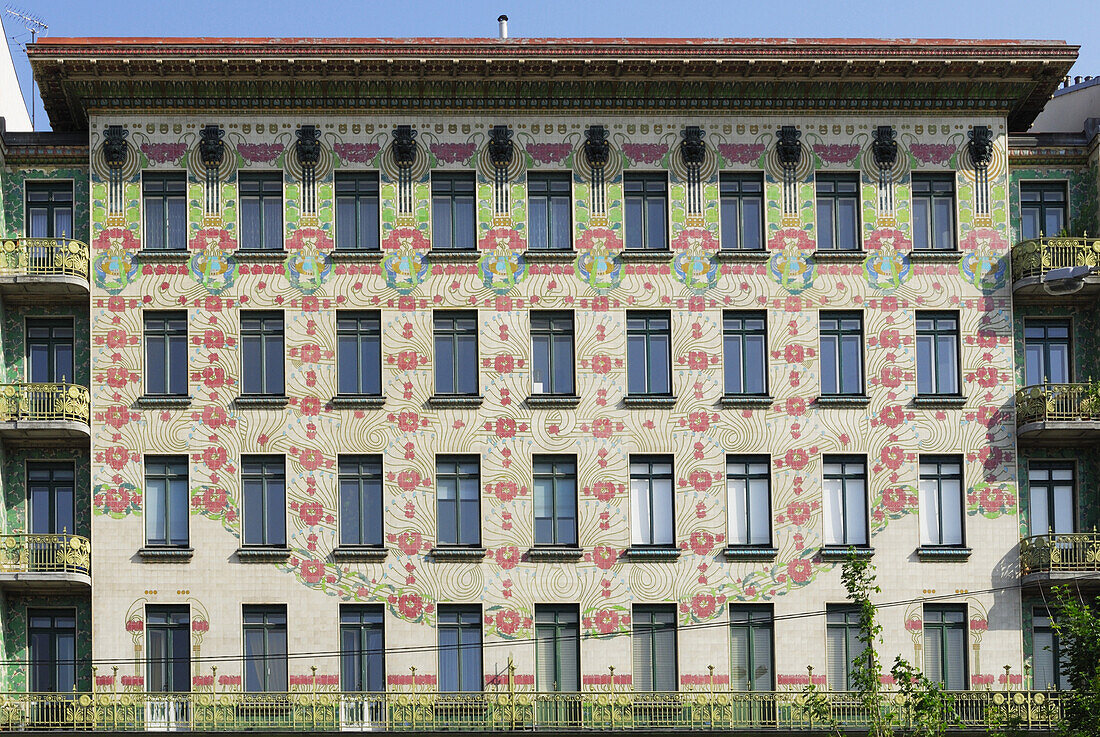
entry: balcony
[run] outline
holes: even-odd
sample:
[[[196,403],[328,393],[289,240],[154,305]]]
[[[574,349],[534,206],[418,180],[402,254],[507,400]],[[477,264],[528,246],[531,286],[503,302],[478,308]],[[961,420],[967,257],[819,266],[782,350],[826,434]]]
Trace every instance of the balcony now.
[[[1054,269],[1085,266],[1094,268],[1100,266],[1100,239],[1094,238],[1065,236],[1067,237],[1043,237],[1020,242],[1012,248],[1011,259],[1014,299],[1018,302],[1044,301],[1054,299],[1065,301],[1086,301],[1095,299],[1100,293],[1100,274],[1090,274],[1071,284],[1052,284],[1047,281],[1047,275]]]
[[[1022,582],[1026,585],[1058,584],[1072,581],[1077,587],[1089,583],[1100,587],[1100,534],[1095,531],[1087,533],[1068,533],[1034,536],[1023,539],[1020,544],[1020,563]]]
[[[37,302],[46,301],[53,302],[86,300],[89,293],[89,275],[90,271],[89,248],[84,242],[62,238],[17,238],[0,241],[0,296],[9,301]]]
[[[97,692],[76,694],[0,693],[0,731],[128,732],[159,731],[216,732],[336,732],[359,731],[430,733],[462,731],[486,733],[518,732],[571,733],[682,731],[713,733],[732,731],[828,734],[866,730],[869,714],[854,693],[817,692],[813,697],[800,690],[780,692],[736,692],[707,690],[670,693],[601,692],[551,693],[508,691],[472,693],[343,693],[327,691],[279,693],[202,692],[186,693]],[[984,732],[991,723],[1018,722],[1018,730],[1048,732],[1060,721],[1061,699],[1059,692],[997,691],[953,692],[953,713],[944,715],[951,732]],[[912,726],[905,703],[888,696],[879,708],[898,714],[901,725]]]
[[[7,442],[46,443],[78,439],[88,439],[90,435],[90,409],[89,390],[82,386],[58,383],[20,383],[16,384],[0,384],[0,438]]]
[[[1018,441],[1022,443],[1041,445],[1086,444],[1100,442],[1100,384],[1090,382],[1073,384],[1046,384],[1024,387],[1017,392],[1015,402]]]
[[[0,536],[0,587],[11,590],[33,590],[38,593],[45,590],[73,592],[90,588],[91,554],[90,542],[86,537],[68,534],[14,534]]]

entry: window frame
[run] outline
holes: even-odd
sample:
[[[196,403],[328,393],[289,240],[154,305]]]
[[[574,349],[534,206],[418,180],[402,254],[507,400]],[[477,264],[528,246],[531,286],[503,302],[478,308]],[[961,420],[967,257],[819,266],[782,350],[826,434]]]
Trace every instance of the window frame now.
[[[726,454],[727,540],[730,547],[742,549],[773,548],[771,469],[771,458],[766,454]],[[753,532],[753,486],[751,482],[761,480],[765,483],[765,504],[767,524],[767,541],[756,541]],[[732,480],[742,480],[744,484],[745,534],[749,542],[735,542],[732,513],[733,505],[729,502],[733,493],[730,488]],[[735,463],[745,467],[745,471],[736,473],[730,470]],[[752,471],[750,467],[763,464],[766,470],[762,473]]]
[[[482,626],[482,604],[439,604],[438,609],[437,626],[438,662],[439,686],[441,691],[460,693],[475,693],[483,691],[484,677],[484,634]],[[456,689],[446,688],[445,680],[447,676],[443,667],[443,653],[453,648],[455,654],[457,669],[455,676]],[[478,667],[478,682],[474,684],[464,684],[464,655],[476,651]],[[458,633],[455,646],[444,645],[442,641],[444,632],[453,629]],[[463,634],[477,631],[476,649],[473,643],[468,644],[464,641]],[[456,622],[445,621],[452,613],[456,618]]]
[[[77,384],[75,374],[77,369],[76,346],[76,329],[74,317],[26,316],[24,322],[24,337],[25,379],[29,383]],[[32,349],[34,345],[46,345],[48,349],[46,369],[52,379],[41,383],[33,378],[34,369]],[[73,375],[66,377],[63,372],[59,372],[57,364],[57,348],[67,346],[69,350],[69,358]],[[30,333],[35,328],[49,330],[49,336],[44,339],[31,338]],[[67,328],[70,334],[68,339],[55,337],[54,331],[59,328]]]
[[[849,691],[854,690],[852,667],[856,659],[865,656],[870,657],[868,650],[859,639],[862,629],[860,618],[860,609],[856,606],[849,604],[826,604],[826,673],[829,677],[829,644],[832,639],[828,634],[833,631],[844,630],[844,651],[845,683],[843,688],[838,688],[838,684],[828,682],[828,688],[832,691]],[[853,645],[858,646],[859,651],[853,656]],[[835,621],[839,617],[843,617],[842,621]]]
[[[565,253],[574,250],[573,241],[573,174],[567,171],[536,171],[527,173],[527,190],[529,221],[529,250],[535,252]],[[555,200],[565,199],[566,203],[567,222],[564,224],[566,247],[553,247],[557,219],[553,216]],[[537,226],[531,201],[536,199],[545,199],[546,225],[545,246],[538,247],[534,236]],[[567,189],[563,192],[553,190],[553,183],[566,183]],[[535,191],[532,182],[543,182],[546,186],[545,191]]]
[[[725,310],[723,314],[723,375],[724,395],[732,397],[769,397],[767,312],[751,310]],[[748,386],[749,358],[746,350],[748,338],[759,337],[762,342],[760,354],[760,382],[763,388],[758,392],[749,392],[744,390]],[[729,340],[737,337],[740,347],[740,380],[742,391],[732,391],[729,383],[731,361]],[[760,329],[744,327],[749,320],[760,320],[762,324]],[[730,327],[731,320],[741,320],[741,327]]]
[[[532,395],[537,397],[548,396],[575,396],[577,391],[576,382],[576,345],[574,312],[568,311],[543,310],[532,310],[529,315],[532,344],[532,360],[531,365]],[[556,376],[555,339],[564,336],[568,336],[569,368],[569,386],[567,391],[559,391],[555,380]],[[543,338],[547,339],[548,381],[544,383],[544,390],[540,392],[535,392],[535,371],[541,368],[536,366],[535,338]],[[536,320],[546,320],[546,327],[536,326]],[[568,328],[557,327],[556,323],[568,321]],[[549,391],[545,390],[546,385],[549,385]]]
[[[936,481],[936,501],[938,542],[925,542],[924,537],[924,524],[920,525],[920,544],[922,548],[954,549],[966,547],[965,502],[964,470],[963,459],[960,455],[942,454],[918,455],[918,496],[921,503],[918,512],[918,517],[927,513],[924,502],[926,492],[923,487],[925,481]],[[943,480],[956,480],[958,484],[958,500],[955,506],[958,515],[959,531],[959,542],[945,542],[945,524],[943,511],[945,510]],[[954,465],[958,467],[957,473],[947,473],[942,470],[944,465]],[[925,465],[936,465],[935,473],[926,474]]]
[[[145,604],[146,669],[146,681],[149,685],[149,691],[157,693],[186,693],[191,691],[191,621],[190,606],[186,604],[171,604],[161,605]],[[153,633],[159,631],[163,632],[165,651],[162,657],[155,657],[156,639]],[[177,637],[182,631],[184,644],[182,658],[173,652]],[[176,674],[173,669],[181,664],[185,666],[186,676],[181,684],[176,684]],[[163,668],[163,682],[172,687],[154,688],[158,683],[155,668]],[[156,621],[158,613],[169,621],[161,622]],[[183,617],[182,621],[171,621],[178,615]]]
[[[360,252],[373,253],[381,250],[381,185],[378,171],[361,171],[337,172],[334,176],[335,210],[335,251],[356,253]],[[360,236],[364,233],[361,221],[363,201],[374,199],[375,221],[377,225],[373,233],[374,239],[373,244],[363,245]],[[345,206],[350,199],[354,212],[354,226],[353,245],[348,245],[348,236],[342,231],[340,214]],[[341,185],[354,184],[352,192],[341,192]],[[361,187],[365,182],[367,186],[365,192]],[[369,191],[372,184],[374,191]]]
[[[380,548],[384,546],[384,471],[383,456],[379,454],[340,454],[337,459],[337,491],[339,503],[338,539],[340,548]],[[346,540],[350,515],[345,514],[345,482],[355,481],[357,485],[356,502],[358,508],[356,536],[358,540],[353,542]],[[365,481],[377,481],[376,492],[365,486]],[[370,520],[368,512],[375,512],[377,520]],[[372,466],[377,466],[377,473],[363,468]],[[377,503],[370,497],[377,493]],[[353,473],[350,469],[352,464],[357,468]]]
[[[24,465],[26,494],[26,529],[32,534],[58,535],[66,533],[56,529],[67,525],[58,524],[59,490],[69,489],[67,517],[73,521],[72,528],[68,530],[68,534],[76,534],[76,507],[77,495],[75,461],[69,460],[34,460],[28,459]],[[45,488],[48,503],[47,514],[50,526],[56,528],[52,532],[38,530],[37,520],[39,503],[34,501],[34,493],[37,488]],[[71,478],[69,482],[55,477],[57,471],[65,471]],[[50,475],[46,481],[35,479],[36,472],[44,472]]]
[[[730,691],[751,692],[758,690],[753,687],[757,678],[753,676],[758,670],[756,662],[756,640],[758,636],[766,636],[770,662],[768,668],[770,686],[762,691],[774,691],[776,686],[775,659],[775,646],[774,607],[770,604],[731,604],[729,608],[730,664]],[[736,664],[733,651],[734,630],[742,630],[746,632],[747,642],[746,652],[750,661],[747,665],[745,681],[748,687],[744,689],[735,688],[735,672]],[[735,615],[745,614],[745,619],[735,619]]]
[[[628,460],[629,472],[629,492],[631,496],[631,508],[637,506],[633,498],[635,480],[645,480],[647,484],[646,492],[647,496],[649,527],[646,535],[638,535],[642,542],[634,542],[634,532],[640,521],[631,518],[631,548],[658,549],[667,549],[674,548],[676,543],[676,510],[675,465],[674,456],[667,454],[641,454],[630,456]],[[656,530],[654,523],[656,508],[654,498],[654,480],[667,480],[670,484],[669,504],[667,510],[670,521],[671,538],[669,542],[654,542]],[[655,473],[653,467],[657,465],[667,465],[670,469],[668,473]],[[646,473],[635,473],[634,465],[647,465]]]
[[[285,206],[285,180],[283,172],[278,170],[258,170],[256,171],[238,171],[237,179],[239,244],[238,252],[251,253],[259,252],[266,253],[285,251],[286,226],[284,210]],[[256,199],[258,206],[259,240],[257,244],[245,244],[244,212],[243,202],[247,200]],[[279,242],[277,246],[266,243],[267,222],[266,218],[268,201],[278,199],[278,205],[275,209],[278,215]],[[269,183],[279,183],[279,193],[268,192],[264,185]],[[245,192],[244,183],[259,184],[257,192]]]
[[[1076,372],[1074,348],[1074,331],[1075,323],[1071,317],[1063,318],[1024,318],[1023,324],[1024,330],[1024,360],[1025,384],[1030,386],[1056,385],[1062,383],[1049,381],[1051,358],[1051,346],[1062,344],[1062,339],[1049,337],[1049,330],[1054,327],[1065,327],[1067,335],[1064,341],[1066,352],[1067,383],[1073,383]],[[1043,365],[1043,376],[1039,382],[1029,382],[1027,377],[1028,349],[1031,345],[1041,346]],[[1028,337],[1028,329],[1043,329],[1043,336],[1039,338]]]
[[[160,252],[183,252],[187,250],[188,192],[187,173],[175,171],[142,171],[141,176],[142,249]],[[172,226],[171,209],[172,205],[183,208],[183,223],[182,240],[174,244],[172,237]],[[161,216],[154,221],[150,216],[149,201],[160,201]],[[156,239],[150,236],[153,228],[160,231],[158,237],[163,245],[150,245],[156,243]],[[159,189],[154,192],[153,185],[159,185]],[[178,190],[170,185],[182,185]]]
[[[667,172],[647,171],[645,172],[628,172],[623,175],[623,217],[624,250],[629,251],[666,251],[670,249],[669,237],[670,227],[670,190]],[[655,245],[650,243],[650,226],[651,201],[655,204],[657,200],[664,200],[660,205],[663,221],[663,242]],[[631,229],[629,211],[631,200],[641,200],[641,232],[636,241]],[[661,191],[649,192],[649,184],[661,184]],[[641,191],[631,192],[629,187],[634,184],[641,184]]]
[[[343,690],[358,693],[377,693],[386,691],[386,661],[385,610],[381,604],[341,603],[339,610],[338,640],[340,653],[340,682]],[[345,649],[345,632],[357,635],[358,649]],[[380,640],[380,647],[376,649],[368,646],[374,632]],[[372,683],[376,664],[380,666],[380,680],[376,683]],[[348,676],[352,671],[356,671],[353,682]],[[354,685],[365,686],[365,688],[350,688]],[[373,658],[378,658],[378,663],[371,662]],[[357,617],[357,621],[351,621],[352,616]],[[354,661],[349,663],[348,658]]]
[[[636,692],[648,693],[677,691],[679,670],[678,666],[679,644],[676,610],[674,604],[655,603],[651,604],[636,604],[632,605],[631,636],[633,672],[633,684]],[[671,631],[673,642],[672,652],[677,654],[670,674],[666,669],[669,663],[659,662],[657,655],[657,634],[666,631]],[[649,673],[644,675],[638,672],[637,653],[637,638],[644,635],[648,632],[650,652],[652,656],[649,665]],[[658,622],[654,620],[659,616],[668,618],[668,622]],[[671,688],[665,689],[656,686],[671,684]],[[662,683],[660,679],[663,669],[666,680]],[[649,687],[645,687],[647,678]]]
[[[828,549],[870,549],[870,517],[868,464],[865,456],[846,454],[830,454],[822,457],[822,486],[824,494],[828,494],[828,481],[841,481],[842,516],[843,540],[838,542],[828,542],[831,518],[829,511],[829,499],[823,496],[822,513],[824,528],[822,538],[824,547]],[[849,509],[849,495],[848,484],[858,480],[862,481],[862,490],[859,497],[862,501],[864,524],[862,530],[863,542],[853,542],[850,530]],[[840,474],[830,474],[825,468],[833,464],[841,464]],[[846,467],[850,464],[860,468],[860,473],[849,473]]]
[[[69,179],[36,178],[24,180],[23,192],[24,236],[30,238],[75,238],[75,180]],[[32,235],[32,224],[31,209],[44,208],[47,213],[47,234],[43,236]],[[67,235],[57,233],[56,213],[68,209],[70,225],[74,232]],[[32,190],[45,191],[49,196],[45,203],[37,203],[33,205],[29,195]],[[65,200],[55,200],[54,195],[59,192],[67,192],[69,196],[66,207]]]
[[[164,517],[162,521],[166,534],[164,538],[155,540],[150,537],[150,523],[153,519],[146,500],[145,548],[190,548],[189,526],[190,508],[189,466],[187,457],[178,455],[146,455],[144,459],[145,494],[147,498],[153,494],[154,485],[150,481],[155,480],[163,480],[164,498],[162,505]],[[172,523],[174,518],[172,513],[174,496],[182,493],[184,499],[183,510],[186,537],[180,542],[172,533]],[[172,481],[178,481],[182,479],[183,483],[182,491],[177,489],[174,494]],[[154,472],[149,468],[153,465],[159,465],[164,468],[159,472]]]
[[[437,546],[447,548],[480,548],[484,537],[484,533],[481,516],[482,501],[481,496],[481,464],[479,455],[463,454],[446,454],[435,456],[436,476],[435,482],[436,493]],[[463,500],[461,496],[462,480],[475,480],[477,491],[477,508],[475,518],[477,522],[477,539],[471,542],[463,540]],[[443,517],[442,502],[454,502],[454,538],[444,540],[442,524]],[[453,500],[444,500],[440,498],[440,478],[454,478],[455,496]],[[462,466],[466,464],[475,464],[476,472],[463,471]],[[445,464],[453,466],[454,471],[442,471],[441,467]]]
[[[630,310],[626,312],[627,364],[633,363],[636,359],[631,354],[632,337],[640,336],[644,337],[644,355],[640,358],[645,367],[645,385],[641,392],[631,387],[629,373],[627,379],[627,396],[646,397],[673,397],[672,344],[672,317],[670,311],[638,310]],[[663,336],[666,341],[666,348],[664,352],[664,372],[668,387],[668,391],[653,391],[654,377],[651,371],[652,365],[651,357],[655,354],[652,344],[654,336]],[[664,320],[667,328],[653,328],[650,323],[654,320]],[[644,328],[632,328],[630,322],[635,320],[641,320],[645,322]]]
[[[189,331],[187,311],[149,310],[143,312],[144,370],[144,385],[145,397],[187,397],[189,392],[189,378],[187,350],[187,342]],[[151,338],[163,338],[163,358],[164,374],[161,378],[164,384],[164,392],[152,391],[150,385],[150,357],[153,352]],[[174,371],[172,358],[174,349],[182,350],[183,364]],[[173,380],[182,371],[183,392],[171,391]],[[170,327],[170,323],[182,321],[183,325],[182,329]],[[159,321],[160,327],[151,327],[150,321]]]
[[[384,395],[382,378],[384,357],[382,341],[383,325],[381,312],[377,310],[338,310],[335,316],[337,349],[337,397],[378,397]],[[353,337],[355,344],[355,361],[356,365],[355,376],[356,392],[343,392],[343,364],[344,338]],[[366,367],[362,361],[364,341],[376,340],[378,357],[377,366]],[[364,370],[377,370],[378,391],[365,391],[367,381],[371,376],[364,377]],[[355,320],[355,329],[350,329],[340,324],[346,321]],[[377,328],[364,327],[364,321],[373,321],[377,324]]]
[[[1032,609],[1032,674],[1038,670],[1034,663],[1039,657],[1038,636],[1041,632],[1050,636],[1051,643],[1049,652],[1055,677],[1054,690],[1063,691],[1072,690],[1063,656],[1063,650],[1057,624],[1057,612],[1048,607],[1035,605]],[[1037,682],[1033,682],[1032,687],[1036,690],[1043,690],[1048,689],[1049,685],[1041,685]],[[1039,624],[1040,620],[1046,620],[1046,624]]]
[[[477,182],[474,173],[455,171],[432,171],[431,176],[431,206],[432,250],[469,252],[477,250]],[[436,230],[439,225],[436,215],[437,200],[447,198],[449,216],[448,233],[445,246]],[[455,218],[460,199],[470,199],[470,212],[471,226],[468,232],[459,233]],[[469,245],[456,245],[458,235],[467,236]],[[456,189],[457,184],[469,185],[469,192]],[[448,186],[444,192],[444,184]]]
[[[287,605],[253,604],[242,604],[242,639],[243,691],[247,693],[284,693],[288,691],[289,659],[288,655],[289,645],[288,609]],[[249,661],[262,661],[264,667],[259,690],[251,688],[249,681]],[[260,631],[263,636],[262,655],[248,655],[248,631]],[[284,641],[283,653],[271,653],[270,636],[281,630]],[[270,664],[272,660],[278,661],[281,657],[283,682],[272,684]],[[263,622],[248,622],[249,614],[261,617]],[[276,621],[268,622],[273,617]],[[273,684],[279,688],[271,688]],[[277,621],[280,616],[282,621]]]
[[[61,669],[67,663],[72,672],[72,684],[78,684],[81,680],[77,670],[76,644],[80,638],[80,629],[76,609],[72,607],[30,607],[26,608],[27,677],[28,688],[33,692],[63,694],[72,697],[72,691],[68,688],[61,688]],[[71,633],[73,645],[73,659],[64,659],[58,658],[58,644],[60,638]],[[49,638],[49,651],[46,658],[35,657],[35,633],[46,633]],[[39,683],[39,668],[43,663],[50,672],[51,688],[43,688]],[[49,617],[52,623],[47,627],[38,627],[34,625],[34,619]],[[57,626],[58,619],[71,619],[73,623],[72,628]]]
[[[1059,233],[1043,233],[1045,227],[1047,210],[1060,210],[1062,217],[1062,230],[1070,231],[1070,189],[1068,180],[1062,179],[1051,179],[1049,180],[1020,180],[1019,185],[1020,225],[1020,237],[1021,241],[1041,238],[1058,237]],[[1039,219],[1039,232],[1029,236],[1024,233],[1025,211],[1031,209],[1038,209]],[[1047,193],[1058,191],[1063,197],[1060,205],[1053,202],[1048,204],[1045,197]],[[1040,195],[1037,201],[1024,201],[1024,192],[1032,189]]]
[[[287,478],[285,456],[269,454],[243,454],[240,458],[242,498],[242,547],[251,548],[287,549],[287,531],[286,513],[287,507],[286,482]],[[250,514],[256,514],[255,510],[250,510],[248,502],[249,498],[245,491],[246,481],[260,481],[260,486],[262,539],[258,542],[248,539]],[[268,496],[273,493],[269,488],[269,484],[282,480],[282,505],[278,510],[272,509],[277,506]],[[281,511],[277,520],[281,520],[281,540],[274,539],[272,532],[279,532],[270,527],[269,520]],[[261,469],[258,473],[244,470],[248,464],[259,464]],[[269,467],[274,469],[282,473],[272,473]]]
[[[819,316],[819,353],[822,367],[820,388],[822,397],[861,397],[866,394],[865,337],[866,328],[863,313],[858,311],[820,311]],[[858,331],[854,333],[859,350],[858,374],[859,378],[857,391],[844,391],[843,381],[845,365],[844,356],[844,339],[852,337],[852,333],[843,329],[843,320],[857,320],[859,324]],[[834,381],[836,385],[836,392],[826,392],[824,382],[824,346],[826,337],[832,337],[836,340]],[[837,328],[824,328],[824,320],[837,320]]]
[[[815,228],[818,235],[816,248],[817,252],[838,253],[860,253],[864,251],[862,225],[861,181],[858,174],[823,172],[815,175]],[[855,220],[853,227],[855,241],[853,247],[843,247],[839,244],[840,226],[840,201],[853,200]],[[826,231],[821,222],[820,209],[828,201],[831,211],[831,224],[829,245],[822,246],[821,234]],[[838,188],[840,184],[854,184],[856,189],[852,192],[841,192]],[[824,183],[828,183],[833,187],[833,191],[821,191]]]
[[[534,454],[532,458],[532,500],[534,524],[534,547],[539,548],[577,548],[579,544],[579,506],[577,480],[577,455],[549,454]],[[552,497],[550,517],[538,517],[537,483],[541,478],[550,480]],[[562,521],[570,518],[559,514],[559,502],[563,496],[571,496],[572,505],[572,535],[570,540],[559,539],[559,528]],[[553,533],[551,541],[539,540],[539,519],[549,519]],[[559,482],[572,481],[572,492],[558,490]],[[550,466],[550,471],[538,470],[542,467]],[[559,471],[559,465],[565,467]]]
[[[286,359],[285,355],[286,337],[286,320],[284,311],[260,310],[241,310],[239,314],[240,342],[241,397],[285,397],[286,381]],[[273,387],[267,385],[275,382],[275,377],[271,375],[268,363],[268,342],[277,339],[279,346],[277,353],[279,357],[278,370],[278,391],[272,391]],[[246,362],[245,344],[248,339],[259,339],[259,364],[256,371],[251,371]],[[250,375],[258,375],[260,382],[260,392],[247,392],[245,383]],[[259,328],[245,328],[245,320],[259,320]],[[270,320],[277,320],[279,325],[278,329],[265,325]]]
[[[915,312],[915,331],[917,362],[917,374],[918,396],[931,397],[962,397],[961,364],[961,322],[959,313],[950,311],[926,311],[920,310]],[[953,340],[954,359],[951,363],[955,387],[953,391],[940,390],[944,381],[940,374],[940,341],[941,337],[949,337]],[[920,357],[922,346],[921,337],[931,337],[932,392],[921,392]],[[939,328],[939,322],[948,320],[954,322],[954,328]],[[921,321],[932,321],[932,328],[921,329]]]
[[[764,192],[764,179],[762,173],[744,172],[721,172],[719,179],[719,210],[721,251],[758,253],[765,250],[766,210]],[[760,223],[755,236],[758,247],[745,247],[744,200],[757,200],[759,204],[759,217]],[[737,222],[732,227],[736,237],[736,246],[730,246],[726,237],[728,224],[725,215],[727,201],[737,201]],[[743,186],[747,181],[760,187],[757,193],[745,192]],[[732,186],[736,182],[737,192],[732,191]]]
[[[534,611],[535,667],[536,681],[542,669],[540,663],[540,629],[551,628],[554,632],[548,639],[553,640],[554,658],[553,669],[556,677],[553,688],[547,688],[547,684],[536,683],[536,687],[539,692],[564,693],[577,693],[581,688],[580,638],[581,640],[579,604],[535,604]],[[575,688],[564,688],[562,683],[563,665],[562,654],[568,648],[576,665],[576,679]],[[551,622],[540,622],[540,615],[553,618]],[[562,633],[562,629],[574,629],[575,634]],[[562,621],[563,617],[572,621]]]
[[[480,325],[478,313],[472,310],[440,310],[433,313],[433,366],[434,394],[440,396],[478,397],[480,392],[480,373],[478,363],[480,351],[479,340]],[[449,338],[452,361],[450,367],[451,387],[454,391],[446,392],[440,391],[440,368],[442,363],[439,359],[440,352],[438,346],[440,338]],[[460,338],[473,338],[474,361],[469,364],[461,360],[459,354]],[[474,372],[473,391],[458,391],[462,385],[462,370]],[[469,329],[456,327],[458,320],[473,320],[473,327]],[[441,328],[438,323],[442,320],[450,320],[451,326]]]
[[[913,250],[923,252],[939,252],[952,253],[959,250],[958,242],[956,182],[954,172],[947,173],[939,172],[913,172],[912,177],[911,192],[913,216]],[[937,244],[936,203],[949,199],[950,225],[949,242],[945,245]],[[919,245],[916,228],[917,199],[927,201],[928,223],[924,236],[928,245],[923,247]],[[917,182],[928,183],[928,192],[918,191]],[[936,191],[937,185],[948,185],[950,191]]]
[[[1029,536],[1036,536],[1066,534],[1075,534],[1080,527],[1079,520],[1079,490],[1080,478],[1076,459],[1036,458],[1027,458],[1028,528]],[[1071,512],[1070,525],[1072,529],[1068,532],[1055,532],[1051,523],[1058,516],[1055,487],[1066,485],[1064,481],[1052,478],[1055,471],[1068,471],[1071,475],[1069,482],[1071,496],[1069,506]],[[1047,512],[1047,528],[1044,532],[1035,529],[1034,499],[1038,488],[1045,489]],[[1036,480],[1031,478],[1032,470],[1047,471],[1048,478]]]
[[[927,664],[929,657],[938,657],[944,678],[939,684],[943,688],[950,690],[958,690],[967,689],[969,682],[969,659],[967,655],[969,635],[968,621],[969,615],[965,604],[925,604],[922,613],[923,628],[922,632],[924,661],[922,670],[926,675],[929,670]],[[948,646],[946,633],[951,630],[961,631],[963,647],[959,648],[963,670],[958,683],[960,689],[954,689],[948,685],[950,677],[948,665],[949,661],[948,652],[954,650]],[[939,654],[933,653],[933,649],[928,644],[929,639],[928,634],[930,628],[941,630]],[[937,611],[941,617],[949,613],[962,616],[958,622],[930,621],[929,614]]]

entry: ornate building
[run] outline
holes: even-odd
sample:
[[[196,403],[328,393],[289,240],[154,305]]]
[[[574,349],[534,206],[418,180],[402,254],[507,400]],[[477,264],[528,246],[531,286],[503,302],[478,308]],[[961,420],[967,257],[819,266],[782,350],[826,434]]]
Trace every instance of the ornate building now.
[[[1097,136],[1025,132],[1077,56],[1064,42],[793,40],[264,40],[45,38],[27,51],[55,132],[3,136],[3,408],[2,729],[216,730],[823,729],[803,697],[807,685],[828,692],[835,719],[863,720],[849,690],[859,627],[839,578],[845,556],[871,557],[879,573],[884,660],[900,653],[954,692],[966,725],[1016,717],[1045,730],[1057,716],[1057,662],[1044,601],[1051,583],[1097,570],[1093,471],[1100,410],[1091,372],[1096,276],[1050,269],[1095,264],[1092,240],[1047,238],[1060,191],[1063,237],[1097,228]]]

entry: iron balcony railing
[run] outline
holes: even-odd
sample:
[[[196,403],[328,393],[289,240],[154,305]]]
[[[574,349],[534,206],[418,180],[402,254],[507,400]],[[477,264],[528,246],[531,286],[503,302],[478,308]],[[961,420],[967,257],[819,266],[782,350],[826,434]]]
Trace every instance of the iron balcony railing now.
[[[349,693],[331,692],[251,693],[229,692],[151,693],[126,691],[71,694],[13,693],[0,695],[0,731],[60,731],[327,732],[350,731],[420,732],[443,731],[494,732],[528,731],[541,732],[586,731],[641,732],[664,730],[710,732],[724,730],[831,732],[867,728],[870,713],[855,693],[801,692],[734,692],[705,691],[666,693],[615,692],[541,693],[514,691],[470,693]],[[953,702],[944,718],[956,729],[981,730],[1009,724],[1021,730],[1050,730],[1060,721],[1061,703],[1058,692],[996,691],[950,692]],[[901,696],[886,696],[880,710],[893,715],[902,729],[912,727],[912,713]]]
[[[90,575],[91,565],[91,543],[86,537],[68,534],[11,534],[0,536],[0,572],[31,573],[74,573]]]
[[[1011,254],[1012,274],[1015,281],[1029,277],[1041,277],[1049,271],[1055,269],[1076,266],[1100,266],[1100,239],[1096,238],[1064,236],[1044,237],[1023,241],[1013,246]]]
[[[1100,533],[1094,532],[1051,534],[1027,537],[1020,541],[1021,572],[1025,575],[1034,573],[1057,572],[1085,572],[1100,571]]]
[[[86,387],[63,383],[18,383],[16,384],[0,384],[0,421],[69,421],[89,424],[90,418],[89,391]]]
[[[63,238],[16,238],[3,240],[0,244],[0,275],[10,276],[16,275],[53,276],[63,275],[79,277],[85,280],[89,279],[89,248],[84,242]]]
[[[1100,421],[1100,384],[1090,382],[1069,384],[1044,384],[1025,387],[1017,391],[1015,405],[1018,426],[1036,422],[1075,422]]]

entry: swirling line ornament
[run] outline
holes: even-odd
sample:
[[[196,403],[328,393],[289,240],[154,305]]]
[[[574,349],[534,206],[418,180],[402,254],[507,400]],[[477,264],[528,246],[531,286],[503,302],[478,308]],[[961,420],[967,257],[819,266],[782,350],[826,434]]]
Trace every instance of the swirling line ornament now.
[[[189,260],[189,268],[192,278],[211,294],[219,294],[234,285],[239,269],[232,252],[236,245],[226,230],[221,228],[207,228],[199,231],[190,241],[189,248],[194,252]]]
[[[103,229],[93,242],[93,248],[100,252],[93,261],[93,271],[96,285],[112,294],[119,294],[136,276],[139,268],[134,254],[140,247],[140,243],[130,230],[119,227]]]
[[[1008,270],[1007,241],[997,230],[990,228],[977,228],[970,231],[960,242],[960,248],[964,253],[959,262],[958,268],[961,276],[978,289],[984,291],[995,291],[1001,289],[1006,283]]]
[[[332,239],[320,228],[308,227],[296,230],[288,241],[289,253],[285,261],[285,272],[291,284],[304,294],[311,294],[321,288],[332,270],[332,261],[328,254],[334,245]]]
[[[816,265],[811,255],[815,243],[802,228],[785,228],[776,232],[769,242],[769,249],[773,251],[768,264],[769,273],[774,281],[792,294],[797,294],[812,287],[816,274]]]
[[[868,254],[862,264],[865,279],[869,287],[876,289],[890,290],[899,288],[908,277],[911,271],[911,262],[908,254],[911,244],[900,230],[890,228],[876,229],[867,240]]]
[[[720,248],[717,238],[706,228],[688,228],[681,231],[671,243],[671,248],[676,252],[672,266],[674,275],[688,288],[697,293],[701,293],[716,286],[719,273],[719,266],[713,255]]]
[[[619,286],[622,279],[622,262],[618,255],[622,247],[622,242],[613,229],[598,227],[585,230],[577,243],[579,253],[574,263],[575,274],[591,288],[602,293]]]
[[[401,294],[406,295],[415,290],[425,279],[428,273],[428,265],[425,258],[425,254],[431,244],[420,230],[415,228],[396,228],[389,233],[382,245],[383,250],[388,252],[382,262],[383,270],[387,285]]]

